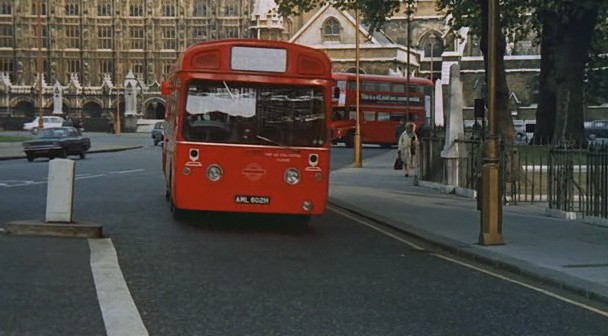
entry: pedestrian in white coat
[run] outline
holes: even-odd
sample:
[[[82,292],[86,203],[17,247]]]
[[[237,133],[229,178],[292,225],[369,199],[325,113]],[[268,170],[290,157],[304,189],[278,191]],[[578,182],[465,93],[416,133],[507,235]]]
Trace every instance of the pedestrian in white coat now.
[[[418,139],[415,132],[416,125],[412,122],[408,122],[406,125],[405,130],[401,135],[399,139],[398,146],[399,151],[404,164],[405,176],[407,177],[411,175],[416,176],[417,160],[416,156],[418,151]]]

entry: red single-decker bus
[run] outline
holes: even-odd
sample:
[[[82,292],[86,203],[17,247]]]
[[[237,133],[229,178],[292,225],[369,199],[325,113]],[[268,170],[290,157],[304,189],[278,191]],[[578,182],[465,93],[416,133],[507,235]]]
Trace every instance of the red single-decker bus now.
[[[324,214],[327,205],[330,162],[329,124],[331,109],[331,91],[333,84],[330,59],[322,52],[308,47],[286,42],[236,39],[202,43],[191,46],[181,54],[168,78],[162,85],[162,91],[167,97],[165,140],[163,151],[163,167],[166,184],[166,192],[174,218],[180,218],[186,210],[256,213],[289,214],[306,224],[311,215]]]

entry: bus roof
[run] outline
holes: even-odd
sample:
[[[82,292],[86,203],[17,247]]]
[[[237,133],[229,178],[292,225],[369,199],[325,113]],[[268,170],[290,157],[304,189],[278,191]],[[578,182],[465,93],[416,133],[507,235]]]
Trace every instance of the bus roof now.
[[[407,77],[394,76],[384,75],[360,74],[359,73],[360,81],[388,82],[393,83],[407,83]],[[336,80],[356,80],[356,74],[352,73],[333,73],[332,77]],[[433,86],[433,82],[429,79],[417,77],[410,77],[410,83],[415,84],[429,86]]]
[[[315,78],[324,77],[330,80],[332,68],[330,60],[324,52],[313,48],[288,42],[245,39],[227,39],[198,43],[187,48],[177,60],[172,70],[175,72],[190,71],[257,74]],[[252,59],[257,60],[252,63]]]

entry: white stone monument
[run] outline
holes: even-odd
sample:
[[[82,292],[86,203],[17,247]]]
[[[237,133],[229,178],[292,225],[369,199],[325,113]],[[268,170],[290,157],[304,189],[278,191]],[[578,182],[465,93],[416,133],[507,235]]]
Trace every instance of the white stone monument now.
[[[63,114],[63,100],[62,93],[63,89],[61,85],[57,80],[55,84],[53,87],[53,109],[52,114],[56,114],[59,115]]]
[[[446,130],[445,145],[441,155],[445,162],[447,180],[447,184],[453,186],[459,186],[460,160],[468,155],[466,148],[463,144],[459,144],[456,140],[464,140],[463,107],[463,98],[462,83],[460,77],[460,69],[459,65],[455,63],[450,66],[447,102]]]
[[[138,104],[137,99],[140,89],[138,82],[132,71],[130,71],[125,78],[124,86],[125,90],[125,116],[136,116],[138,113],[137,108]]]

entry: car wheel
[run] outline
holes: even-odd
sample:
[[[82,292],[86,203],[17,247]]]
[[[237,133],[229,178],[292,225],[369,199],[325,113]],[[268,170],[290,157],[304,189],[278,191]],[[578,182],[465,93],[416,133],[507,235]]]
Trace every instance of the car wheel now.
[[[159,142],[160,141],[154,140],[154,146],[157,146]]]
[[[61,158],[67,158],[68,155],[67,150],[64,149],[60,151],[59,156]]]
[[[29,162],[33,162],[35,158],[35,156],[31,153],[26,153],[26,157]]]
[[[345,146],[348,148],[353,148],[354,146],[354,139],[355,135],[354,132],[350,131],[346,136],[344,140],[345,144]]]
[[[84,150],[79,153],[79,158],[81,159],[85,159],[86,157],[86,150],[85,152]]]
[[[35,135],[39,134],[38,133],[38,128],[34,127],[33,129],[32,127],[31,133]]]

